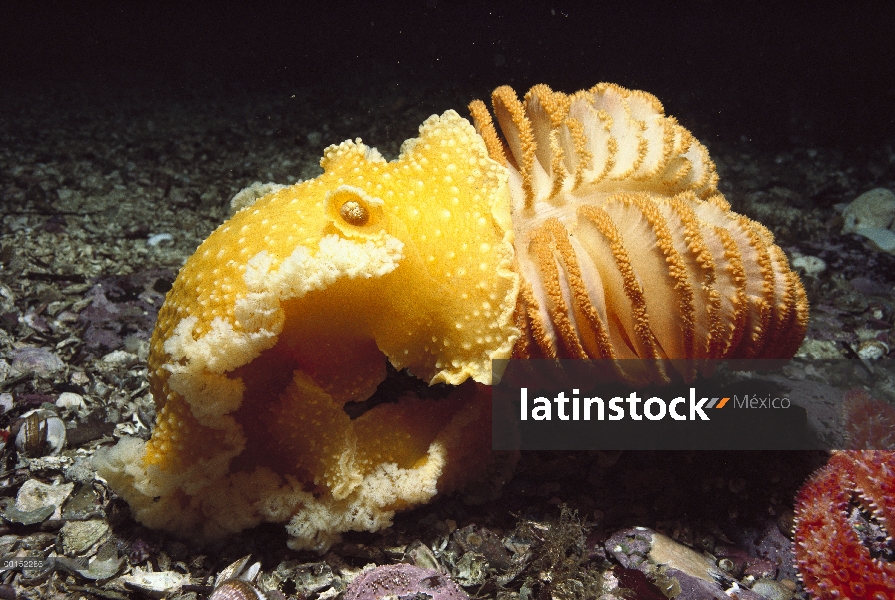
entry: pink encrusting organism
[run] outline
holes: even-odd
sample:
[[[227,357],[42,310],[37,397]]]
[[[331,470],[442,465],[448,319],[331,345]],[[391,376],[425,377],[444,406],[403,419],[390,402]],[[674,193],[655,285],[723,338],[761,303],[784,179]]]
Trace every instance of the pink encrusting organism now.
[[[345,600],[379,600],[387,598],[424,598],[435,600],[469,600],[469,596],[447,576],[437,571],[406,564],[378,566],[361,574],[350,583],[345,593]]]

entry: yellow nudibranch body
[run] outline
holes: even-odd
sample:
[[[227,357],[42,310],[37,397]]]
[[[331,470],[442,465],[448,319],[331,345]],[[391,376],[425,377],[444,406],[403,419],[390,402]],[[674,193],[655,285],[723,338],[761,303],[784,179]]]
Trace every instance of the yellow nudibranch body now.
[[[326,550],[344,530],[374,531],[390,524],[395,511],[423,503],[484,474],[490,450],[490,361],[511,356],[677,359],[792,356],[804,335],[807,307],[801,284],[765,227],[732,212],[715,188],[717,175],[704,147],[668,116],[652,95],[603,84],[568,97],[537,85],[521,103],[509,87],[496,89],[493,102],[503,141],[481,102],[470,105],[477,128],[453,111],[428,118],[391,163],[357,139],[326,149],[319,178],[291,186],[254,186],[233,200],[238,211],[209,237],[183,267],[160,312],[150,351],[150,380],[159,415],[150,441],[128,438],[96,455],[97,469],[146,526],[211,539],[266,522],[286,522],[292,548]],[[425,401],[409,393],[350,418],[346,405],[368,399],[386,377],[386,362],[425,381],[456,386],[446,398]],[[675,372],[618,368],[617,378],[639,384],[672,380]]]

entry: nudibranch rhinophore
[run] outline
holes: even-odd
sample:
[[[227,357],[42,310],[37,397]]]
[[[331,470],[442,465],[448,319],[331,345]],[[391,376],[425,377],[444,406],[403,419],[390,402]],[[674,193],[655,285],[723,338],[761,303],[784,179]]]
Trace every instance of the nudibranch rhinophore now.
[[[483,102],[469,105],[476,127],[453,111],[428,118],[391,163],[356,139],[326,149],[319,178],[287,187],[257,184],[234,198],[235,214],[212,234],[182,268],[159,315],[149,358],[151,387],[159,413],[150,441],[128,438],[96,454],[97,469],[146,526],[212,539],[265,522],[286,522],[292,548],[325,550],[347,530],[373,531],[389,525],[396,511],[420,504],[484,474],[490,449],[491,360],[512,357],[646,358],[650,367],[614,359],[617,378],[640,385],[693,375],[660,359],[683,359],[688,371],[705,359],[789,357],[798,349],[807,325],[807,302],[800,282],[767,228],[733,212],[716,188],[717,176],[706,149],[647,93],[604,84],[570,96],[536,85],[521,102],[510,87],[497,88],[492,99],[501,138]],[[454,386],[446,399],[422,399],[410,393],[351,418],[345,406],[369,398],[385,378],[387,362],[431,384],[442,382]]]

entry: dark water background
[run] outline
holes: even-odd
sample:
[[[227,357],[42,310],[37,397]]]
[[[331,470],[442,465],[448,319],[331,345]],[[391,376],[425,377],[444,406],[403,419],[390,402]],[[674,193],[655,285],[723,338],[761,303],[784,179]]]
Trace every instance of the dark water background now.
[[[147,3],[43,1],[7,4],[0,19],[0,84],[35,88],[72,85],[120,89],[151,89],[173,95],[181,92],[219,98],[255,90],[286,92],[307,85],[339,97],[368,95],[378,83],[425,87],[428,102],[437,103],[438,89],[462,89],[472,98],[505,83],[522,90],[541,82],[568,93],[604,80],[652,92],[702,140],[740,135],[778,147],[795,141],[859,149],[891,139],[895,131],[895,11],[888,2],[811,3],[693,0],[678,2],[459,2],[420,0],[413,2],[371,2]]]

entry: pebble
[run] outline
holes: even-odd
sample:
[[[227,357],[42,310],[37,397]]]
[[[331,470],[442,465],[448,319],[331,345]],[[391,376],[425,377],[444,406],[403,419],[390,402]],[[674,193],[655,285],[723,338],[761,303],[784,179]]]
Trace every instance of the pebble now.
[[[118,579],[128,587],[141,592],[153,598],[162,598],[167,595],[179,592],[183,586],[190,583],[190,575],[171,571],[149,572],[136,567],[131,575],[124,575]]]
[[[855,232],[864,237],[869,241],[871,246],[880,251],[890,253],[895,253],[895,232],[885,228],[861,228]]]
[[[798,255],[793,258],[791,262],[793,269],[799,269],[808,276],[815,277],[827,269],[827,263],[819,257],[802,255]]]
[[[15,508],[23,512],[32,512],[52,505],[58,509],[72,493],[75,483],[49,485],[34,479],[29,479],[21,486],[16,497]]]
[[[89,549],[105,535],[109,532],[109,526],[103,519],[92,519],[85,521],[70,521],[65,524],[60,531],[60,539],[63,551],[66,556],[75,556],[81,554]]]
[[[62,517],[65,519],[75,521],[83,520],[101,510],[99,497],[95,490],[90,486],[86,485],[82,485],[78,492],[72,495],[66,503],[62,512]]]
[[[33,374],[42,377],[48,377],[64,369],[64,364],[58,356],[52,352],[44,348],[30,347],[18,348],[13,353],[13,360],[11,366],[11,371],[17,374]]]
[[[101,360],[106,366],[116,368],[114,367],[125,368],[134,364],[139,360],[137,356],[133,354],[120,350],[115,350],[103,356]]]
[[[169,233],[160,233],[152,235],[147,238],[146,244],[151,247],[156,247],[165,242],[173,242],[173,236]]]
[[[486,558],[479,554],[472,552],[465,552],[456,562],[454,566],[455,578],[462,586],[476,586],[484,583],[488,573],[489,564]]]
[[[62,392],[56,400],[55,405],[60,408],[74,410],[78,410],[86,408],[86,405],[83,397],[78,394],[70,392]]]
[[[62,470],[66,480],[84,484],[89,484],[95,479],[95,471],[92,464],[92,456],[77,456],[70,465],[66,465]]]
[[[860,195],[843,210],[844,225],[841,233],[861,233],[861,229],[870,228],[887,229],[895,219],[895,193],[885,188],[875,188]]]
[[[326,562],[310,563],[302,563],[296,560],[282,562],[270,573],[261,573],[258,578],[258,585],[263,589],[272,590],[280,588],[287,582],[294,584],[298,598],[315,596],[319,598],[325,598],[333,595],[341,590],[339,578],[334,575],[330,566]]]
[[[52,516],[57,508],[53,504],[33,511],[21,511],[16,508],[13,499],[6,497],[0,497],[0,512],[4,520],[14,523],[25,525],[31,525],[41,523]]]
[[[73,457],[62,455],[56,456],[48,456],[33,458],[29,459],[29,468],[32,474],[44,476],[55,475],[71,467],[74,462]],[[65,480],[71,481],[70,477]]]
[[[841,233],[856,233],[866,238],[874,248],[880,251],[895,254],[895,233],[892,229],[895,218],[895,193],[885,188],[875,188],[859,196],[843,209],[844,224]]]
[[[80,574],[88,579],[101,580],[109,579],[118,573],[125,561],[125,556],[118,557],[117,541],[111,539],[101,544],[96,553],[95,557],[90,560],[88,569],[79,571]]]
[[[790,600],[794,593],[784,585],[772,579],[760,579],[753,584],[751,590],[770,600]]]

